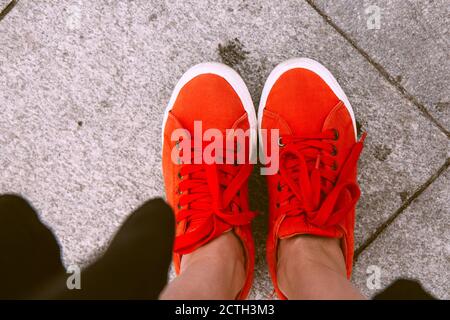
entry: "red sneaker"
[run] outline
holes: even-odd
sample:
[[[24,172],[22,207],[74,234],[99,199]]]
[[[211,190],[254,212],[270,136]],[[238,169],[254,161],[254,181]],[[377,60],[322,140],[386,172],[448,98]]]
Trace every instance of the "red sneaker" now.
[[[228,231],[233,231],[243,244],[246,260],[246,282],[236,299],[245,299],[251,287],[254,267],[254,246],[250,224],[255,214],[249,209],[248,194],[248,179],[252,171],[249,159],[255,156],[257,139],[256,127],[257,123],[253,104],[247,88],[240,76],[232,69],[220,63],[205,63],[194,66],[185,73],[177,84],[166,109],[163,125],[163,149],[162,158],[163,172],[167,200],[175,212],[177,224],[174,251],[174,262],[176,273],[179,274],[182,255],[191,252]],[[237,160],[237,152],[245,152],[245,164],[206,164],[203,157],[198,164],[194,164],[196,150],[205,151],[208,145],[204,142],[194,143],[194,121],[201,121],[201,136],[208,129],[218,129],[223,135],[223,151],[227,151],[226,141],[233,140],[232,144],[239,143],[225,130],[234,129],[250,130],[243,140],[244,150],[241,143],[236,152],[231,155]],[[176,150],[185,140],[172,141],[171,137],[176,129],[186,129],[192,137],[187,142],[192,153],[190,159],[192,163],[172,161],[172,150]]]
[[[302,58],[287,61],[279,65],[273,70],[265,84],[259,107],[258,121],[260,128],[260,139],[264,151],[270,150],[272,133],[268,132],[268,141],[263,140],[261,129],[279,129],[280,138],[275,143],[279,143],[279,173],[267,177],[269,197],[269,230],[267,242],[267,259],[275,290],[280,298],[285,299],[277,284],[277,250],[278,240],[302,234],[308,234],[342,239],[341,244],[345,259],[348,278],[351,274],[354,246],[354,232],[355,206],[361,194],[356,180],[357,162],[363,146],[364,135],[360,142],[356,142],[356,127],[354,115],[348,99],[336,80],[326,68],[314,60]]]

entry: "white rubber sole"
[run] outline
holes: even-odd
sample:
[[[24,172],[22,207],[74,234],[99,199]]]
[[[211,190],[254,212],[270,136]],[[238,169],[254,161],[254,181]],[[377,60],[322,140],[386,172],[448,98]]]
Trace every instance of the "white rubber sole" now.
[[[263,89],[258,110],[258,129],[260,142],[263,142],[261,128],[263,113],[269,94],[277,80],[286,72],[290,70],[299,68],[309,70],[315,73],[322,78],[339,99],[343,102],[351,117],[353,124],[355,135],[355,139],[357,140],[356,122],[353,110],[347,97],[343,90],[329,70],[317,61],[307,58],[294,58],[281,63],[275,67],[267,79]]]
[[[213,62],[208,62],[206,63],[202,63],[194,66],[184,73],[176,85],[164,113],[162,128],[162,144],[164,140],[164,131],[170,109],[172,109],[180,91],[190,80],[202,74],[215,74],[225,79],[232,87],[239,97],[248,116],[250,132],[249,138],[250,142],[249,148],[250,160],[256,159],[257,145],[257,120],[254,105],[247,87],[243,80],[237,72],[231,68],[221,63]]]

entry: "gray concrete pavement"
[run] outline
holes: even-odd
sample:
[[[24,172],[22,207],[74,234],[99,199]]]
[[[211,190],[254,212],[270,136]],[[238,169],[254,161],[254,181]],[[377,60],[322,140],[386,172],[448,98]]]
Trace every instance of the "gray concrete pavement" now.
[[[254,2],[237,0],[217,1],[87,1],[83,0],[41,1],[22,0],[0,23],[0,193],[17,192],[30,199],[45,221],[55,232],[62,245],[64,263],[85,265],[100,253],[128,213],[149,197],[162,196],[164,192],[161,179],[160,136],[162,113],[178,78],[191,65],[205,61],[223,61],[236,69],[246,81],[256,105],[265,79],[275,65],[290,57],[303,56],[317,59],[333,72],[346,92],[355,110],[358,123],[369,135],[360,163],[359,180],[363,194],[357,211],[356,244],[365,248],[355,269],[355,284],[369,294],[364,283],[365,261],[382,262],[386,253],[378,239],[371,241],[375,234],[385,237],[394,236],[390,228],[404,228],[400,236],[415,235],[406,223],[386,228],[385,222],[414,197],[420,196],[422,188],[445,163],[448,156],[448,137],[436,123],[446,124],[446,113],[434,110],[437,102],[446,102],[448,91],[448,62],[441,58],[448,50],[448,45],[440,38],[446,27],[435,33],[441,43],[432,54],[426,32],[409,35],[409,40],[432,56],[427,63],[442,65],[442,69],[419,75],[413,73],[412,68],[421,67],[421,54],[411,54],[406,62],[402,59],[404,34],[395,28],[390,36],[399,44],[391,51],[385,43],[384,54],[372,52],[370,42],[363,48],[393,76],[403,75],[401,83],[436,119],[431,119],[357,49],[306,1]],[[250,181],[252,207],[263,214],[254,222],[257,247],[256,279],[251,298],[263,299],[271,296],[272,289],[264,259],[267,207],[264,179],[255,173]],[[382,264],[386,273],[396,269],[395,276],[421,274],[418,270],[407,273],[400,267],[415,264],[410,255],[401,255],[401,240],[389,265]],[[360,41],[364,38],[366,21],[346,23],[344,18],[341,29],[349,28],[349,38]],[[435,203],[443,222],[448,223],[448,184],[440,182],[444,201]],[[437,275],[426,287],[442,298],[445,285]],[[449,274],[447,251],[445,260],[436,252],[436,268]],[[326,5],[326,12],[343,12],[344,4]],[[445,241],[445,235],[432,234],[428,238],[433,243]],[[415,211],[425,208],[426,202],[414,202]],[[387,26],[396,15],[387,15],[383,20]],[[388,31],[377,30],[381,41]],[[410,212],[404,210],[394,222]],[[435,88],[426,83],[426,79],[437,84]],[[347,3],[350,11],[359,9]],[[425,10],[427,15],[442,15]],[[417,245],[418,253],[425,248]],[[403,67],[398,73],[394,66]],[[419,219],[413,226],[420,227]],[[414,251],[414,242],[408,249]]]
[[[450,279],[449,275],[450,251],[450,222],[448,216],[450,209],[450,204],[448,200],[448,187],[450,183],[450,172],[448,168],[444,173],[395,220],[375,241],[368,249],[364,251],[356,263],[354,277],[354,282],[367,296],[371,296],[380,290],[374,287],[373,290],[366,286],[367,278],[367,269],[371,266],[379,266],[381,273],[381,289],[399,277],[405,277],[419,280],[426,290],[433,292],[437,298],[450,299]]]
[[[388,72],[390,76],[422,105],[448,130],[450,126],[450,54],[449,50],[450,44],[449,36],[450,14],[449,2],[445,0],[427,1],[414,0],[402,1],[376,0],[356,0],[350,6],[348,1],[340,0],[335,1],[317,0],[312,0],[317,6],[361,48],[369,54],[372,59]],[[380,16],[380,22],[379,29],[369,29],[367,25],[376,10],[375,6],[379,8]]]

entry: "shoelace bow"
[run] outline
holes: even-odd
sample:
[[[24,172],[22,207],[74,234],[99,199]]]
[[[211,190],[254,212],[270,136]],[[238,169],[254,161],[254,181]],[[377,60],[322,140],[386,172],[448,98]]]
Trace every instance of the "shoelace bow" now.
[[[278,189],[281,193],[278,205],[283,216],[297,216],[305,213],[307,221],[316,226],[324,228],[336,225],[341,222],[356,204],[360,195],[360,190],[352,176],[361,152],[366,133],[363,134],[359,142],[355,143],[345,161],[339,169],[333,157],[338,152],[331,141],[338,139],[338,132],[334,130],[329,130],[313,135],[291,136],[284,136],[280,138],[280,171],[281,179],[286,185],[278,184]],[[339,207],[336,206],[340,200]]]
[[[236,226],[242,226],[250,224],[256,213],[242,207],[242,201],[247,195],[246,183],[252,171],[252,164],[203,164],[183,164],[179,173],[180,182],[178,186],[181,195],[179,203],[179,211],[176,218],[177,223],[186,220],[187,226],[187,232],[176,237],[174,251],[180,254],[187,254],[217,237],[227,230]],[[197,225],[192,230],[188,230],[191,224]],[[194,152],[192,152],[192,160],[194,157]]]

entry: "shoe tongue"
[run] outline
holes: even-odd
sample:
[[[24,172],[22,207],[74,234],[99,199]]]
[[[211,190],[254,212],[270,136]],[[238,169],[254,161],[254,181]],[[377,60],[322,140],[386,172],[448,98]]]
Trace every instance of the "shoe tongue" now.
[[[194,231],[204,223],[205,223],[205,218],[198,218],[190,220],[189,224],[187,227],[189,232]],[[198,179],[199,180],[205,180],[204,173],[198,172],[196,172],[192,174],[191,179],[194,180]],[[190,208],[194,210],[198,209],[199,210],[204,210],[199,208],[197,203],[195,202],[194,202],[190,204]],[[208,200],[205,199],[200,199],[202,200],[197,200],[199,201],[206,202]],[[212,198],[210,195],[208,201],[212,202]],[[205,185],[207,184],[207,181],[204,181]]]
[[[187,229],[189,232],[194,231],[204,223],[205,223],[206,219],[207,219],[211,218],[207,215],[205,215],[206,217],[197,218],[190,221],[188,227],[187,225]],[[212,196],[209,196],[209,199],[204,198],[199,201],[205,202],[207,201],[211,202],[211,206],[210,213],[213,214],[212,201],[213,201]],[[200,176],[203,174],[201,173],[196,173],[191,177],[194,179],[204,179],[204,177]],[[207,210],[197,207],[195,202],[191,204],[191,208],[195,210],[196,209],[198,209],[207,212]],[[227,212],[231,210],[233,210],[229,208],[225,208],[221,211],[223,212]],[[221,187],[221,193],[223,194],[225,188]],[[207,181],[205,181],[205,184],[207,184]],[[231,203],[230,206],[232,206]]]
[[[195,220],[191,220],[187,226],[188,233],[189,232],[195,232],[195,230],[201,226],[206,221],[203,219],[193,219]]]
[[[200,227],[205,223],[206,219],[212,219],[213,217],[211,216],[206,218],[199,218],[191,220],[187,226],[188,233],[189,232],[195,232],[196,229]],[[231,227],[230,228],[231,230]]]
[[[311,235],[323,236],[330,237],[342,237],[342,233],[338,227],[334,226],[326,228],[321,228],[313,225],[307,222],[304,215],[300,216],[286,217],[281,223],[278,230],[278,237],[281,239],[289,238],[298,235],[306,234]]]

